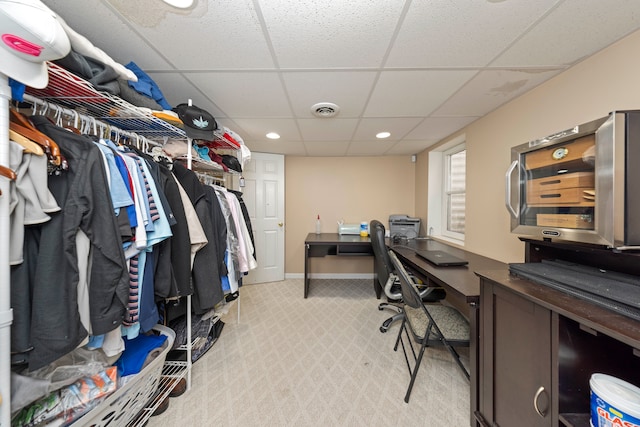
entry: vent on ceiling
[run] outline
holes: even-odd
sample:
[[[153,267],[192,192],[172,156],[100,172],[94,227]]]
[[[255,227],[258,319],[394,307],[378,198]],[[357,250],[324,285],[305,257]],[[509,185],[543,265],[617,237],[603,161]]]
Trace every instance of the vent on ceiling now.
[[[311,107],[311,112],[314,116],[322,118],[330,118],[335,116],[340,112],[340,107],[334,103],[324,102],[319,103],[315,104]]]

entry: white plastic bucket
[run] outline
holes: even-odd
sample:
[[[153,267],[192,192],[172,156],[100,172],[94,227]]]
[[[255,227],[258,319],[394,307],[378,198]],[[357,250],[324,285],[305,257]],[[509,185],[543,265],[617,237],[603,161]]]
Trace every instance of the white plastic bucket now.
[[[640,388],[618,378],[604,374],[593,374],[590,379],[590,383],[591,395],[590,399],[591,405],[591,425],[594,427],[640,427]]]

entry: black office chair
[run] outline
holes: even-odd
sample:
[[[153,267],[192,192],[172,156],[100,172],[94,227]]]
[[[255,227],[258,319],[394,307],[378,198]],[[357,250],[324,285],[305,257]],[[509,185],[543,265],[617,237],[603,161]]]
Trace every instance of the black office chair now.
[[[393,316],[385,320],[380,328],[381,333],[386,333],[394,322],[402,320],[403,316],[403,312],[401,304],[402,296],[399,281],[394,271],[395,270],[390,260],[385,242],[385,227],[379,220],[372,220],[369,225],[370,236],[375,258],[374,263],[378,282],[382,288],[389,301],[381,303],[378,305],[379,310],[388,309],[395,312]],[[441,287],[427,286],[421,283],[420,288],[421,296],[425,302],[431,302],[443,299],[447,293]]]
[[[394,348],[396,352],[400,342],[411,378],[404,400],[408,404],[410,396],[426,347],[434,345],[442,345],[448,350],[462,371],[467,380],[471,379],[469,372],[460,360],[460,356],[455,347],[469,347],[470,341],[470,329],[468,320],[455,308],[439,303],[424,304],[421,300],[418,289],[401,263],[393,252],[389,251],[389,256],[396,270],[400,282],[405,314],[398,335]],[[408,357],[407,346],[411,351],[414,361],[413,370]],[[413,341],[420,345],[418,356],[413,345]],[[404,341],[403,332],[408,341],[406,346]]]

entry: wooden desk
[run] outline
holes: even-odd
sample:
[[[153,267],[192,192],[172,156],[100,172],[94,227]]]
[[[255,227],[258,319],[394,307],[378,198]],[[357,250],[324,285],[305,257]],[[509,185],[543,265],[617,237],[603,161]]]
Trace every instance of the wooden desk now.
[[[310,282],[309,276],[310,272],[309,258],[316,257],[323,257],[328,255],[347,256],[373,256],[373,251],[369,237],[362,237],[358,235],[342,235],[335,233],[320,233],[322,234],[309,233],[305,240],[305,255],[304,278],[304,298],[307,298]],[[374,277],[374,286],[377,283]]]
[[[478,375],[480,366],[479,361],[480,316],[479,308],[480,296],[480,280],[474,272],[480,270],[504,270],[509,267],[501,262],[447,245],[434,240],[412,240],[404,244],[390,245],[391,248],[405,266],[423,281],[438,284],[446,290],[447,294],[446,301],[456,308],[469,319],[470,327],[470,373],[471,425],[475,425],[474,413],[479,405],[479,386]],[[415,255],[414,249],[441,250],[468,261],[468,265],[453,267],[438,267]]]

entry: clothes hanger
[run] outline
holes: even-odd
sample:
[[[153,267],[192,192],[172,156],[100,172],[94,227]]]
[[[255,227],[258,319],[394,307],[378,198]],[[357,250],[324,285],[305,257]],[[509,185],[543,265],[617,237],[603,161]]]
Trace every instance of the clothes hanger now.
[[[12,181],[15,181],[17,177],[17,174],[11,169],[7,167],[3,166],[0,165],[0,176],[7,178]]]
[[[50,160],[54,165],[59,166],[62,161],[60,150],[57,144],[49,137],[36,129],[26,116],[10,107],[10,129],[18,133],[43,147],[44,151],[48,156]]]
[[[77,128],[77,126],[73,126],[69,118],[66,124],[63,119],[64,114],[64,110],[62,107],[52,104],[51,103],[50,107],[55,110],[54,118],[56,125],[77,134],[80,134],[80,132]],[[79,114],[72,110],[75,116]]]
[[[59,147],[50,139],[38,131],[23,126],[11,120],[9,124],[10,129],[42,147],[45,153],[49,156],[51,161],[57,164],[60,164],[60,156]]]
[[[99,134],[98,129],[97,120],[93,117],[89,117],[90,123],[90,133],[93,135],[100,137],[100,132]]]
[[[24,148],[24,152],[40,156],[44,155],[45,153],[42,147],[36,143],[11,129],[9,129],[9,134],[10,140],[20,145]]]
[[[99,138],[104,139],[102,138],[107,138],[109,134],[109,130],[107,125],[101,122],[97,124],[98,128],[98,130],[97,132],[99,136]]]
[[[86,135],[90,133],[89,131],[90,129],[90,125],[88,117],[84,116],[81,116],[80,130],[81,134]]]
[[[35,142],[41,146],[48,158],[47,169],[47,173],[58,175],[63,171],[68,170],[68,163],[56,142],[47,135],[39,131],[25,115],[14,109],[10,109],[10,128],[19,129],[21,134]],[[50,103],[44,102],[41,106],[42,110],[38,113],[38,104],[33,103],[33,115],[41,115],[52,121],[46,114],[50,106]]]
[[[142,137],[143,141],[143,152],[148,153],[150,150],[150,142],[146,137]]]

